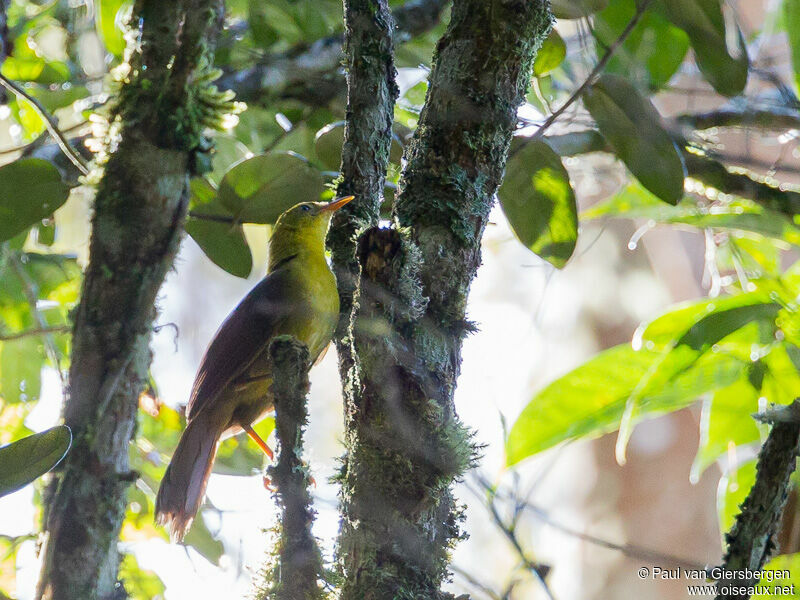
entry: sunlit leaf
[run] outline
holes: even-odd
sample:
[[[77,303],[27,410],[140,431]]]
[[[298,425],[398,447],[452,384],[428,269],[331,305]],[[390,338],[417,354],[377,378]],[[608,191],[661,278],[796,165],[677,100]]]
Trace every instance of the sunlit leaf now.
[[[224,553],[224,548],[223,543],[210,532],[203,517],[203,510],[193,521],[190,529],[183,541],[184,544],[192,547],[213,564],[219,564],[220,559]]]
[[[70,447],[72,438],[70,428],[61,425],[27,437],[0,448],[0,497],[11,493],[23,487],[49,471],[61,461]]]
[[[222,204],[239,220],[246,223],[261,223],[274,224],[280,214],[297,203],[308,201],[318,201],[324,189],[323,175],[302,157],[293,153],[270,153],[245,160],[233,166],[225,175],[218,190],[218,197]]]
[[[121,58],[125,49],[125,41],[123,35],[123,30],[124,20],[132,4],[131,0],[97,0],[95,7],[95,17],[98,31],[101,35],[107,51],[116,57]]]
[[[663,314],[647,323],[640,325],[634,333],[632,344],[635,349],[644,348],[648,350],[664,350],[676,344],[696,325],[702,329],[709,327],[706,317],[714,315],[733,315],[736,310],[744,309],[744,321],[762,306],[768,306],[767,312],[773,316],[777,311],[777,306],[771,301],[768,293],[759,291],[725,297],[685,302],[672,307]],[[742,322],[741,318],[737,324]]]
[[[791,53],[791,60],[794,72],[795,84],[795,89],[800,92],[800,0],[784,0],[783,5],[786,29],[789,40],[789,45]]]
[[[707,206],[701,205],[691,199],[686,199],[674,206],[666,205],[640,185],[632,184],[614,196],[593,206],[581,214],[582,219],[593,219],[604,217],[646,218],[658,223],[683,224],[699,228],[714,228],[730,230],[747,231],[800,246],[800,229],[787,217],[763,207],[751,201],[740,198]]]
[[[671,78],[679,68],[689,47],[689,40],[685,32],[671,23],[659,13],[652,10],[646,10],[637,24],[614,53],[606,68],[607,72],[620,74],[646,88],[655,89],[663,87]],[[599,55],[617,41],[636,13],[638,4],[633,0],[614,0],[608,7],[594,17],[592,32],[597,41]]]
[[[736,517],[740,512],[740,507],[755,482],[756,472],[756,460],[752,459],[740,465],[731,467],[720,479],[717,491],[717,510],[719,522],[719,529],[722,534],[722,546],[725,550],[724,533],[730,530]]]
[[[752,600],[771,600],[782,597],[787,597],[794,591],[795,596],[800,587],[800,553],[784,554],[773,557],[761,569],[764,576],[759,583],[761,590],[752,596]],[[789,575],[788,579],[782,576],[786,571]]]
[[[49,216],[68,199],[70,188],[62,180],[57,168],[46,160],[30,158],[20,160],[0,167],[0,241],[8,240],[32,225]]]
[[[618,462],[624,464],[626,448],[639,412],[642,408],[641,400],[648,390],[654,386],[666,385],[694,366],[706,353],[715,354],[727,354],[728,350],[722,342],[731,335],[733,344],[746,347],[745,356],[738,356],[739,360],[745,360],[750,357],[752,344],[761,341],[762,325],[774,332],[776,328],[775,320],[781,307],[776,303],[768,302],[729,308],[725,310],[716,309],[700,318],[672,345],[662,352],[661,357],[651,367],[631,393],[626,404],[625,412],[620,423],[616,452]]]
[[[0,398],[9,403],[32,401],[38,400],[41,388],[41,377],[40,373],[45,361],[45,355],[43,341],[40,336],[29,336],[0,342]]]
[[[159,598],[163,598],[165,588],[164,584],[161,580],[154,572],[140,568],[135,556],[132,554],[125,554],[121,562],[119,569],[119,578],[122,582],[124,586],[127,598],[134,600],[155,600]]]
[[[563,267],[573,253],[577,238],[577,210],[575,196],[569,180],[569,176],[558,155],[544,141],[532,140],[524,143],[508,162],[503,183],[498,192],[501,206],[516,236],[526,247],[558,268]]]
[[[581,438],[593,438],[618,428],[629,397],[647,374],[663,358],[661,353],[643,350],[636,352],[627,343],[604,351],[574,370],[553,382],[537,394],[525,408],[512,427],[506,445],[506,463],[512,465],[527,457],[565,441]],[[676,410],[693,402],[699,395],[731,383],[741,376],[742,364],[738,359],[722,354],[709,354],[670,381],[647,387],[641,391],[639,410],[634,419],[638,421]]]
[[[625,79],[616,75],[604,74],[584,94],[584,104],[597,123],[598,128],[634,176],[649,190],[665,202],[675,204],[683,197],[685,166],[675,143],[662,125],[660,115],[648,99],[642,97],[636,89]]]
[[[554,27],[545,40],[536,55],[533,66],[534,74],[538,77],[546,74],[560,66],[566,56],[566,44]]]
[[[724,388],[717,390],[710,399],[704,403],[700,429],[700,444],[691,469],[692,481],[698,481],[704,470],[722,456],[729,453],[737,447],[760,441],[760,430],[752,416],[758,409],[758,392],[747,379],[743,378]]]

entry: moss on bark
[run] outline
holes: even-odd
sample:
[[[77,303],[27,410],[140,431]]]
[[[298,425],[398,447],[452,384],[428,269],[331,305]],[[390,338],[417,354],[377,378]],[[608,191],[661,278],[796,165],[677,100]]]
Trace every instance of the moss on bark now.
[[[324,578],[321,553],[312,532],[314,513],[308,487],[311,481],[307,466],[302,462],[303,444],[303,431],[307,422],[307,392],[309,387],[308,374],[310,364],[308,348],[290,336],[278,336],[271,344],[269,349],[274,375],[272,389],[275,407],[276,434],[279,444],[279,454],[277,462],[269,471],[281,511],[280,521],[276,527],[277,540],[269,564],[263,572],[264,580],[255,593],[256,600],[320,600],[326,596],[320,584]]]
[[[128,446],[135,432],[138,397],[147,379],[150,357],[148,345],[155,313],[155,297],[177,250],[188,201],[188,178],[195,153],[202,150],[202,122],[190,116],[197,113],[197,99],[213,94],[202,74],[220,8],[216,0],[187,0],[177,3],[141,0],[134,5],[133,20],[141,23],[141,43],[132,51],[109,121],[105,164],[95,199],[89,262],[84,279],[80,303],[76,313],[68,397],[64,416],[73,433],[73,447],[59,469],[48,492],[43,569],[38,592],[40,597],[62,600],[106,599],[125,591],[117,581],[118,562],[117,541],[125,511],[127,491],[136,474],[129,471]]]
[[[351,325],[354,366],[346,380],[346,456],[341,476],[343,521],[338,554],[344,577],[343,600],[397,599],[436,600],[453,597],[441,591],[452,545],[460,538],[460,512],[452,496],[452,483],[467,470],[475,454],[469,435],[454,413],[453,396],[459,372],[462,339],[473,327],[466,319],[465,309],[470,284],[480,263],[480,242],[503,170],[519,107],[528,84],[535,52],[550,29],[552,19],[547,2],[524,0],[455,0],[450,25],[437,47],[427,99],[409,152],[394,210],[396,230],[370,229],[361,236],[358,255],[361,272],[356,298],[356,316]]]

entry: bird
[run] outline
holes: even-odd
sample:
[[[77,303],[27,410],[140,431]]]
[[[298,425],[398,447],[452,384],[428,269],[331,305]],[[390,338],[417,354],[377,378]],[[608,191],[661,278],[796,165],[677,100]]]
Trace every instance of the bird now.
[[[169,528],[173,541],[181,541],[189,529],[202,501],[220,439],[245,431],[271,459],[274,453],[251,426],[273,409],[269,347],[271,340],[280,335],[291,335],[307,346],[312,363],[321,357],[331,341],[339,314],[339,299],[336,282],[325,256],[325,238],[333,213],[352,200],[352,195],[329,202],[302,202],[285,211],[277,220],[269,244],[267,273],[226,318],[215,334],[202,359],[194,381],[186,413],[187,424],[161,482],[156,500],[156,522]]]

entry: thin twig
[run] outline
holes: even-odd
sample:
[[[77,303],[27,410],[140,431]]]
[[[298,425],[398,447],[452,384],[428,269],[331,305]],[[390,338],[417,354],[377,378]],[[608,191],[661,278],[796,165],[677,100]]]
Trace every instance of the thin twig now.
[[[234,225],[240,225],[243,223],[234,217],[230,216],[199,213],[195,211],[189,211],[188,216],[195,219]]]
[[[572,94],[560,108],[550,115],[550,117],[543,123],[532,137],[536,139],[540,138],[544,133],[583,93],[595,80],[602,72],[616,51],[636,26],[640,20],[648,6],[652,0],[643,0],[633,17],[617,39],[609,46],[604,54],[592,70],[587,78]]]
[[[451,565],[450,570],[454,573],[465,579],[469,584],[478,589],[488,596],[493,600],[502,600],[502,597],[494,590],[473,576],[470,572],[455,565]]]
[[[607,549],[618,551],[627,556],[647,561],[654,564],[672,565],[689,570],[705,570],[705,565],[689,560],[630,544],[618,544],[593,535],[582,532],[552,520],[544,509],[531,504],[526,504],[526,508],[545,524],[554,529],[570,536]]]
[[[3,149],[0,149],[0,156],[2,156],[19,152],[24,152],[40,144],[41,137],[37,137],[36,139],[28,143]],[[85,120],[60,131],[63,134],[71,133],[89,125],[88,121]]]
[[[15,253],[9,256],[9,261],[16,274],[23,285],[23,290],[33,315],[40,329],[46,329],[50,327],[37,307],[38,299],[38,290],[37,285],[29,276],[26,272],[19,258]],[[61,368],[61,358],[51,334],[44,333],[45,347],[58,373],[61,384],[62,392],[62,397],[66,399],[66,394],[67,386],[63,372]]]
[[[25,330],[9,334],[0,335],[0,341],[12,341],[31,336],[46,335],[56,333],[67,333],[72,330],[72,326],[68,325],[60,325],[62,326],[39,327]]]
[[[83,175],[89,175],[89,170],[79,153],[70,145],[67,139],[60,130],[55,119],[44,107],[38,100],[29,94],[19,85],[0,73],[0,84],[8,90],[28,101],[34,108],[38,114],[44,121],[47,129],[51,135],[68,158]]]
[[[545,578],[546,574],[549,569],[546,565],[539,564],[529,558],[517,536],[513,525],[508,525],[499,514],[495,501],[496,499],[496,493],[486,483],[479,478],[479,483],[490,496],[489,501],[485,506],[497,527],[502,531],[505,536],[514,548],[521,560],[524,566],[539,582],[545,594],[550,600],[554,600],[554,597]],[[480,494],[475,494],[480,497]]]

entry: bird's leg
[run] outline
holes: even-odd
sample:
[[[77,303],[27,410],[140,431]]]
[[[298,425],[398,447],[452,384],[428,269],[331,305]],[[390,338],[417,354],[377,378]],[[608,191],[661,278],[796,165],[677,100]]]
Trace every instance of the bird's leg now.
[[[253,429],[250,425],[241,424],[242,428],[247,434],[262,450],[270,459],[270,460],[274,460],[274,454],[271,448],[267,444]]]

